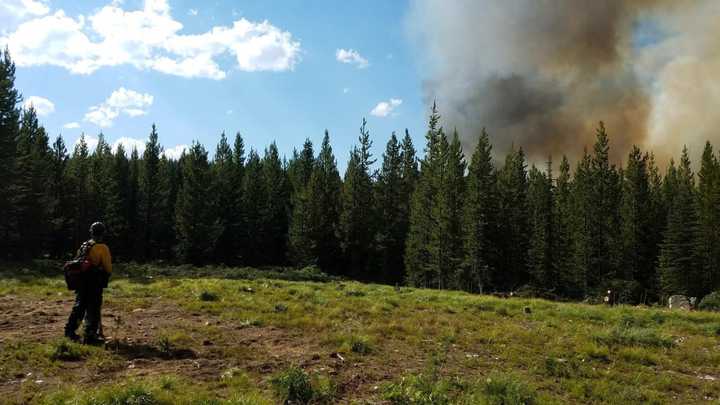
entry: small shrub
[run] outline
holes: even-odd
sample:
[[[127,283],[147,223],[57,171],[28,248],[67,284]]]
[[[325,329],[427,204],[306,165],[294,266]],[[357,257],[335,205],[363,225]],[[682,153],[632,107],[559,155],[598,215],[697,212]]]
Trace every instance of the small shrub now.
[[[368,339],[362,336],[352,336],[350,340],[350,350],[355,353],[363,355],[371,354],[372,350],[372,346]]]
[[[536,397],[534,391],[529,388],[526,384],[513,375],[503,374],[491,374],[487,379],[484,385],[483,390],[487,403],[491,405],[505,405],[518,404],[531,405],[536,403]]]
[[[550,357],[545,359],[544,366],[545,375],[561,378],[574,378],[579,376],[583,373],[580,365],[575,359],[567,359]]]
[[[200,293],[199,298],[202,301],[210,302],[211,301],[217,301],[219,300],[219,296],[215,293],[208,291],[204,291]]]
[[[287,312],[288,308],[287,305],[280,303],[282,304],[276,304],[274,308],[274,311],[277,313],[282,313]]]
[[[271,383],[277,395],[284,404],[307,404],[313,399],[314,391],[309,377],[301,367],[292,366],[272,379]]]
[[[90,349],[86,346],[63,339],[56,342],[51,345],[50,353],[50,357],[52,360],[71,361],[76,361],[81,360],[90,354]]]
[[[158,350],[162,353],[166,355],[171,355],[173,351],[174,347],[171,340],[168,336],[164,335],[159,337],[157,344],[158,346]]]
[[[451,390],[453,385],[450,381],[442,379],[438,379],[436,375],[426,373],[419,375],[411,375],[403,377],[398,383],[390,383],[385,386],[383,394],[384,399],[395,405],[443,405],[453,403]]]
[[[160,401],[150,391],[143,387],[139,386],[134,386],[126,387],[121,386],[117,387],[112,387],[103,391],[99,394],[91,397],[86,403],[89,405],[159,405]]]
[[[357,297],[362,297],[366,296],[366,293],[362,291],[352,290],[348,291],[347,290],[345,294],[346,296]]]
[[[704,297],[698,306],[698,309],[706,311],[720,311],[720,291],[716,291],[711,293]]]
[[[673,340],[669,337],[658,334],[656,330],[647,328],[629,327],[625,328],[619,327],[615,327],[609,331],[596,334],[593,339],[597,342],[609,346],[638,346],[668,348],[674,346]]]

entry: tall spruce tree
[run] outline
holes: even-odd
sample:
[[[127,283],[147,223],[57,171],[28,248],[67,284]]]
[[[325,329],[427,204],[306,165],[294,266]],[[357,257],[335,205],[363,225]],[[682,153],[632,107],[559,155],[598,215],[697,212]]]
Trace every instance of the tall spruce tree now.
[[[618,276],[626,280],[633,280],[641,285],[645,294],[654,286],[655,270],[655,261],[653,256],[655,251],[654,241],[651,234],[653,223],[653,208],[652,204],[648,168],[649,155],[643,155],[638,147],[634,146],[629,154],[626,168],[623,173],[620,213],[621,224],[620,235],[622,246],[622,268]]]
[[[234,192],[234,184],[233,177],[236,171],[233,156],[233,151],[228,142],[225,132],[222,132],[216,150],[212,165],[212,193],[215,197],[214,200],[215,204],[214,211],[221,229],[221,233],[215,246],[215,257],[219,262],[227,264],[235,264],[239,262],[239,258],[235,249],[234,237],[235,237],[233,225],[236,221],[237,208]]]
[[[701,273],[702,284],[705,288],[698,292],[701,296],[720,288],[720,164],[714,153],[712,145],[707,141],[703,152],[700,169],[698,173],[698,191],[697,195],[698,207],[698,222],[697,252]]]
[[[666,177],[667,183],[667,190],[673,194],[669,208],[667,227],[664,236],[659,261],[660,286],[664,295],[680,294],[695,296],[703,291],[701,273],[698,269],[698,260],[694,249],[696,241],[698,218],[697,220],[695,183],[687,148],[683,148],[680,166],[676,169],[672,164]]]
[[[7,46],[4,51],[0,53],[0,190],[6,191],[10,189],[16,176],[14,164],[16,149],[16,141],[19,132],[20,112],[17,106],[21,99],[19,92],[15,87],[15,65],[11,58]],[[11,193],[5,192],[0,192],[0,258],[6,258],[10,252],[12,243],[15,239],[12,209]]]
[[[140,183],[140,226],[141,230],[139,251],[142,252],[144,258],[150,259],[157,258],[160,250],[158,236],[160,223],[158,223],[159,215],[166,206],[166,189],[160,173],[160,159],[162,152],[162,147],[159,142],[157,129],[154,123],[143,153]]]
[[[51,174],[49,188],[52,200],[51,215],[51,243],[50,252],[52,257],[56,257],[63,258],[72,251],[71,239],[72,231],[72,209],[74,202],[72,195],[68,192],[71,188],[68,179],[67,171],[69,160],[67,149],[62,136],[58,135],[52,147],[51,168]]]
[[[405,262],[408,284],[419,287],[439,287],[437,269],[433,260],[432,232],[437,223],[433,212],[436,196],[439,191],[436,179],[442,175],[443,158],[440,145],[441,139],[445,137],[439,124],[440,117],[436,104],[433,104],[429,120],[426,136],[425,156],[420,161],[420,172],[412,198],[409,220],[409,229],[406,244],[406,251]]]
[[[555,253],[556,233],[554,216],[554,192],[552,172],[552,160],[548,159],[546,172],[542,172],[533,165],[529,173],[528,192],[529,225],[530,237],[528,255],[528,268],[530,275],[530,282],[538,291],[555,294],[558,290]]]
[[[371,177],[370,168],[374,161],[370,152],[372,143],[364,118],[360,128],[359,145],[352,149],[344,179],[342,190],[342,209],[340,219],[340,227],[342,238],[342,246],[347,263],[348,275],[369,280],[380,280],[379,274],[375,272],[369,273],[369,258],[372,254],[376,223],[374,208],[373,181]]]
[[[497,267],[503,270],[497,272],[494,282],[498,287],[504,290],[516,289],[530,280],[527,269],[529,237],[527,197],[528,183],[525,156],[521,147],[515,151],[514,147],[506,157],[505,164],[498,174],[499,208],[501,220],[499,227],[499,234],[498,243],[500,247],[500,261]]]
[[[290,190],[285,170],[274,141],[265,151],[262,163],[262,173],[265,184],[266,198],[264,206],[262,221],[262,230],[264,249],[264,255],[263,262],[267,264],[281,265],[286,263],[286,259],[288,224],[290,205]]]
[[[323,270],[335,273],[340,273],[342,266],[342,255],[340,241],[340,217],[342,206],[341,192],[342,182],[338,171],[335,157],[330,144],[329,134],[326,130],[315,166],[308,185],[309,220],[308,220],[310,243],[312,254],[316,264]]]
[[[482,293],[491,287],[491,282],[497,260],[497,250],[494,242],[497,235],[498,214],[497,197],[497,183],[496,172],[493,164],[492,149],[487,132],[484,128],[472,155],[468,173],[463,216],[465,260],[462,267],[462,271],[458,276],[458,287],[463,290]]]
[[[378,228],[375,240],[378,254],[375,264],[379,269],[381,280],[390,283],[401,283],[404,278],[403,263],[405,235],[407,218],[403,209],[406,204],[403,187],[403,164],[401,147],[394,131],[386,146],[376,186],[375,197],[378,220],[377,224]]]
[[[179,257],[188,263],[199,264],[207,263],[212,257],[214,246],[221,231],[221,227],[213,212],[213,205],[207,201],[211,185],[211,175],[207,152],[201,144],[194,142],[187,153],[182,158],[182,183],[177,198],[175,225],[178,235],[178,244],[177,248]]]
[[[292,211],[288,239],[288,259],[297,266],[304,266],[313,264],[317,261],[314,252],[310,223],[310,193],[308,185],[316,163],[312,143],[309,138],[305,140],[301,153],[295,154],[288,167],[288,174],[292,188]]]
[[[243,182],[243,208],[245,216],[245,226],[244,239],[246,242],[243,253],[244,263],[248,265],[261,265],[264,257],[263,251],[265,239],[263,219],[266,217],[265,210],[268,199],[267,194],[266,184],[263,173],[263,166],[260,157],[256,151],[251,149],[249,153],[247,162],[245,168]]]
[[[580,279],[579,275],[575,272],[573,249],[573,212],[572,185],[569,160],[563,155],[560,166],[555,188],[554,216],[555,228],[555,242],[553,246],[554,252],[553,254],[557,289],[557,295],[576,298],[582,297],[584,279]]]

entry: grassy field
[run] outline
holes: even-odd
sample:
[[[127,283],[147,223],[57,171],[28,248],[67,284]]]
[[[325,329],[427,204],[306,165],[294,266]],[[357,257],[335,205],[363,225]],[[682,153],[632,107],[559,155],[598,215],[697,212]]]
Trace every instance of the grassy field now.
[[[68,342],[60,337],[73,297],[46,265],[4,266],[0,275],[0,403],[146,404],[179,404],[376,403],[402,404],[639,403],[696,403],[720,401],[720,314],[622,306],[612,308],[529,299],[506,299],[452,292],[393,287],[334,280],[320,282],[288,280],[326,280],[324,276],[311,271],[295,273],[244,269],[207,269],[140,267],[121,267],[105,294],[103,325],[108,341],[107,347],[89,347]]]

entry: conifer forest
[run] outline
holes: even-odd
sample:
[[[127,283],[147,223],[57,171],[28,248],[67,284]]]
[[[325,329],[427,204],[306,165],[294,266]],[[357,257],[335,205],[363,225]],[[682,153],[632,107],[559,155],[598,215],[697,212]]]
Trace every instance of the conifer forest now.
[[[363,281],[475,292],[521,292],[545,298],[580,300],[614,289],[625,303],[654,303],[676,293],[700,298],[720,288],[720,162],[709,141],[699,162],[691,162],[686,148],[662,170],[651,152],[632,147],[622,162],[611,162],[612,130],[598,122],[594,144],[572,165],[566,156],[554,156],[538,166],[528,162],[521,144],[508,151],[494,151],[487,131],[479,134],[472,150],[463,149],[457,132],[440,126],[441,104],[429,111],[424,145],[414,145],[408,133],[372,137],[363,119],[344,174],[338,171],[337,160],[346,158],[347,151],[332,150],[332,135],[326,131],[319,146],[308,140],[289,156],[281,156],[276,145],[246,145],[241,134],[221,134],[215,151],[195,142],[177,161],[163,156],[162,123],[149,127],[145,151],[112,149],[101,134],[93,151],[82,138],[75,146],[46,132],[33,108],[20,109],[21,92],[14,85],[15,66],[7,50],[0,60],[0,258],[18,261],[44,257],[67,258],[86,239],[90,223],[100,219],[106,224],[114,261],[158,262],[260,267],[280,266],[315,267],[330,274]],[[372,142],[386,142],[384,154],[372,156]]]

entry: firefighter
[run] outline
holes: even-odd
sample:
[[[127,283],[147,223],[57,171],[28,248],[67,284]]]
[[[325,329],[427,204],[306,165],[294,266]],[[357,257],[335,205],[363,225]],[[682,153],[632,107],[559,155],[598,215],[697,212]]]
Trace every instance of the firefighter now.
[[[112,268],[111,254],[108,246],[102,242],[106,228],[102,222],[96,222],[91,225],[90,230],[91,239],[83,243],[78,252],[78,257],[85,255],[92,266],[82,274],[80,283],[76,291],[76,299],[65,328],[65,336],[74,341],[80,341],[80,337],[75,333],[84,317],[84,330],[83,343],[96,345],[103,343],[98,333],[100,325],[103,288],[107,287]]]

